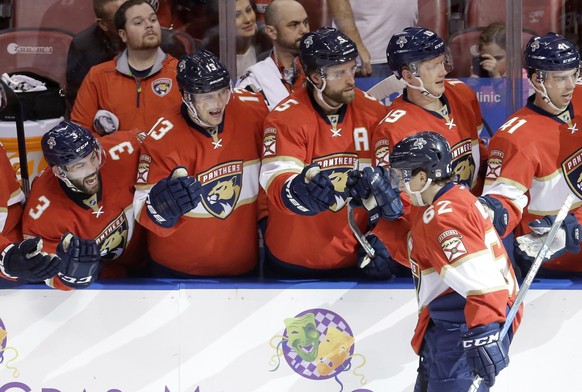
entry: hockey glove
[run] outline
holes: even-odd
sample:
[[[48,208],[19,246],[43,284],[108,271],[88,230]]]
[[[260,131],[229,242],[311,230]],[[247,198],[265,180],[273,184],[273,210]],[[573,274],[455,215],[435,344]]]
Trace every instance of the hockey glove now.
[[[508,366],[509,362],[509,358],[506,347],[499,341],[501,329],[499,323],[491,323],[486,325],[473,328],[462,334],[461,336],[463,347],[466,353],[468,363],[479,376],[483,379],[487,386],[492,387],[495,382],[495,378],[501,370]]]
[[[57,274],[62,268],[62,262],[60,258],[53,254],[47,254],[42,252],[42,239],[38,237],[34,238],[28,239],[21,242],[8,245],[4,250],[0,256],[0,270],[8,279],[18,279],[33,282],[39,282],[50,278]]]
[[[357,251],[358,255],[358,265],[368,277],[380,280],[386,280],[390,279],[398,272],[399,264],[393,260],[385,246],[379,238],[372,234],[366,236],[366,238],[375,251],[375,256],[370,260],[368,264],[362,267],[363,260],[367,260],[365,250],[360,246]]]
[[[146,200],[146,206],[147,212],[151,219],[160,226],[167,228],[173,227],[177,222],[180,217],[196,207],[200,201],[202,189],[200,184],[193,176],[188,176],[184,167],[176,167],[172,172],[170,176],[159,181],[150,191]]]
[[[382,167],[377,167],[373,168],[367,167],[361,172],[353,170],[348,177],[346,188],[347,195],[357,200],[365,207],[369,214],[369,224],[374,227],[381,217],[388,220],[394,220],[403,215],[403,205],[399,195],[400,191],[394,187],[397,180],[392,178],[390,171]]]
[[[526,261],[532,263],[543,245],[549,232],[551,227],[555,220],[555,216],[548,215],[540,219],[535,220],[529,223],[532,232],[516,238],[516,254]],[[554,239],[548,248],[544,261],[548,261],[568,252],[576,254],[580,252],[580,226],[574,215],[568,214],[562,223]]]
[[[478,197],[478,199],[484,208],[489,217],[493,224],[495,229],[500,236],[504,235],[507,228],[508,223],[509,219],[509,215],[507,209],[503,207],[502,203],[497,199],[487,195],[483,195],[485,196]]]
[[[69,232],[64,234],[57,248],[57,254],[63,262],[63,267],[62,271],[58,273],[58,276],[65,285],[72,288],[77,289],[85,288],[95,281],[100,269],[100,256],[98,247],[95,241],[91,239],[81,239],[77,236]]]
[[[313,164],[304,167],[301,173],[295,176],[292,180],[288,181],[282,191],[282,199],[287,208],[300,215],[311,216],[329,209],[335,202],[334,187],[327,174],[320,172],[318,164]]]

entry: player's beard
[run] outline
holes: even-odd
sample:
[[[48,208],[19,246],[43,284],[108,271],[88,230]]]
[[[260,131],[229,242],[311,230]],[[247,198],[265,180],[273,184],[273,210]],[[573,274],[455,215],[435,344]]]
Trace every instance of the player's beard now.
[[[339,91],[333,91],[326,89],[323,93],[323,95],[334,102],[344,104],[348,104],[354,101],[355,97],[355,89],[352,85],[352,89],[349,91],[345,91],[348,87],[345,88]]]
[[[100,190],[101,186],[101,180],[100,182],[99,171],[92,174],[81,179],[71,180],[70,181],[79,191],[85,194],[90,195],[96,194]]]

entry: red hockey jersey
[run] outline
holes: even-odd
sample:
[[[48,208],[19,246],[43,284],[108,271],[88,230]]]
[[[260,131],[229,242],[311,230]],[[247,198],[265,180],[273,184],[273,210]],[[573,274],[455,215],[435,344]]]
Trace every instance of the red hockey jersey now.
[[[261,186],[266,190],[268,198],[269,219],[265,238],[266,246],[275,257],[285,262],[313,269],[335,269],[355,266],[357,258],[355,250],[357,242],[348,225],[345,206],[347,200],[342,196],[336,195],[336,204],[328,211],[312,216],[302,216],[291,212],[283,203],[281,192],[287,181],[302,171],[303,167],[312,163],[319,163],[323,172],[328,174],[337,192],[343,192],[349,171],[355,167],[362,168],[371,164],[370,133],[377,123],[387,113],[387,108],[366,93],[356,89],[356,96],[353,102],[343,106],[339,114],[327,116],[319,110],[308,93],[307,88],[303,87],[281,102],[266,118],[261,176]],[[362,209],[357,209],[356,216],[360,227],[365,232],[367,224],[367,213]]]
[[[14,170],[1,143],[0,144],[0,234],[0,252],[8,245],[22,240],[21,226],[22,204],[24,203],[25,197],[16,178]],[[0,278],[4,276],[0,272]]]
[[[487,155],[484,145],[480,144],[478,135],[482,127],[482,120],[480,108],[474,91],[464,83],[458,80],[445,80],[445,93],[441,98],[445,103],[442,113],[429,111],[407,100],[406,92],[395,100],[389,107],[390,111],[387,115],[374,130],[372,143],[375,156],[374,165],[387,165],[389,160],[389,153],[395,144],[406,137],[419,132],[428,131],[438,132],[444,136],[450,144],[453,157],[453,172],[459,176],[460,182],[473,188],[477,185],[479,169]]]
[[[133,205],[134,184],[140,150],[140,142],[135,133],[136,132],[118,132],[100,140],[107,157],[105,163],[100,169],[101,191],[85,200],[78,197],[57,178],[49,167],[35,178],[23,215],[23,232],[25,237],[40,236],[44,242],[44,251],[55,254],[62,235],[69,231],[83,239],[95,239],[100,250],[103,267],[100,277],[124,277],[128,269],[143,267],[145,260],[144,229],[135,224]],[[66,290],[70,289],[57,277],[47,283],[53,287]]]
[[[487,214],[479,201],[463,186],[451,183],[440,191],[431,205],[425,207],[421,213],[412,218],[408,239],[402,246],[406,247],[416,289],[419,311],[419,319],[412,342],[413,347],[418,354],[431,312],[438,308],[441,315],[433,314],[432,317],[442,318],[442,313],[464,318],[469,328],[494,322],[504,323],[507,309],[514,301],[518,288],[517,282],[508,256]],[[458,308],[458,303],[446,295],[455,292],[467,300],[464,307]],[[514,325],[514,330],[518,325],[521,318],[519,314]]]
[[[136,186],[135,205],[138,221],[148,229],[148,252],[154,261],[173,270],[196,276],[231,276],[245,274],[256,266],[258,259],[258,228],[259,208],[258,204],[260,156],[262,137],[262,125],[267,109],[262,96],[236,89],[226,108],[224,120],[217,135],[211,137],[185,120],[186,112],[161,117],[145,139]],[[176,166],[182,166],[202,184],[202,200],[193,210],[181,217],[173,228],[162,228],[151,219],[145,210],[145,201],[150,190],[159,180],[168,176]]]
[[[547,215],[555,215],[561,207],[567,195],[572,192],[577,198],[570,211],[575,213],[582,204],[582,132],[578,132],[578,126],[582,125],[582,116],[576,115],[571,107],[559,116],[551,116],[529,102],[525,107],[516,112],[498,131],[491,140],[489,157],[484,189],[483,193],[498,198],[509,211],[509,222],[506,235],[513,231],[516,237],[531,232],[528,225],[531,221]],[[572,271],[582,271],[581,255],[567,254],[543,264],[544,268]]]

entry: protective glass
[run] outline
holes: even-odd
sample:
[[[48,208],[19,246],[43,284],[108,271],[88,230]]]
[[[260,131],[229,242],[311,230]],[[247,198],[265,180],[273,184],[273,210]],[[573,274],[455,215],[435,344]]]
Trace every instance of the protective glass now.
[[[412,173],[413,169],[400,169],[390,168],[391,186],[393,182],[397,185],[393,186],[393,188],[398,188],[400,183],[405,183],[410,182],[411,179],[413,175]]]
[[[426,59],[421,61],[415,62],[409,64],[409,68],[415,76],[420,77],[419,73],[420,69],[420,65],[424,63],[423,70],[427,72],[432,72],[437,71],[439,67],[443,66],[447,74],[453,70],[453,66],[452,59],[450,53],[446,52],[439,57],[442,57],[442,62],[426,63],[430,59]]]
[[[103,155],[101,147],[99,147],[86,156],[70,163],[66,165],[60,166],[62,173],[70,180],[82,179],[95,173],[100,169],[104,162]]]
[[[197,104],[206,105],[211,105],[215,103],[222,105],[226,103],[230,99],[231,93],[231,87],[226,87],[220,90],[207,93],[199,94],[192,94],[193,101]]]
[[[358,56],[355,63],[351,68],[345,69],[346,68],[340,69],[336,69],[340,66],[333,66],[326,69],[324,74],[325,78],[329,81],[333,81],[343,79],[350,75],[352,78],[358,72],[360,71],[361,65],[361,61]]]
[[[576,80],[580,77],[580,69],[564,71],[543,71],[543,77],[546,87],[563,88],[568,86],[572,86],[576,84]]]
[[[393,189],[399,189],[400,185],[401,178],[401,174],[397,170],[399,169],[395,169],[390,167],[391,168],[386,168],[386,169],[390,183],[390,187]]]

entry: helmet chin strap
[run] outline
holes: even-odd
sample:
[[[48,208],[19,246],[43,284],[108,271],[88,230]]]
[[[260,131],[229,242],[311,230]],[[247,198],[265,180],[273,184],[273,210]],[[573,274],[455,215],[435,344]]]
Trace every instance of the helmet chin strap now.
[[[426,191],[432,183],[432,179],[428,178],[426,183],[421,190],[417,191],[413,191],[410,189],[409,182],[405,182],[405,187],[407,194],[408,194],[413,197],[417,203],[418,206],[423,206],[428,205],[423,201],[422,197],[422,193]]]
[[[424,84],[422,80],[419,76],[412,72],[412,76],[420,83],[420,86],[415,86],[402,79],[406,86],[419,91],[426,97],[433,99],[439,99],[443,95],[441,94],[437,96],[436,96],[429,92],[424,86]]]
[[[536,87],[533,83],[531,83],[533,88],[537,93],[541,94],[543,101],[549,105],[555,111],[554,115],[556,115],[560,113],[566,109],[567,105],[563,108],[559,108],[554,104],[549,96],[548,96],[546,87],[545,86],[544,81],[542,78],[540,81],[539,79],[542,88],[541,90]]]
[[[320,73],[321,78],[323,82],[321,89],[316,86],[313,82],[310,77],[307,78],[308,82],[313,86],[316,91],[316,94],[319,100],[319,103],[323,106],[325,110],[337,110],[343,106],[343,103],[340,103],[340,104],[336,106],[332,106],[328,104],[325,100],[323,96],[323,92],[327,84],[327,82],[324,75]]]

